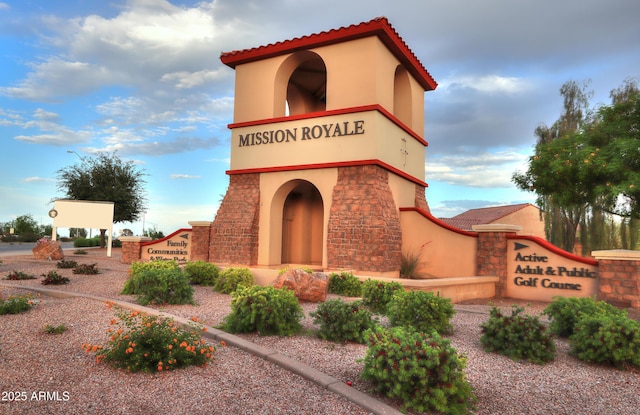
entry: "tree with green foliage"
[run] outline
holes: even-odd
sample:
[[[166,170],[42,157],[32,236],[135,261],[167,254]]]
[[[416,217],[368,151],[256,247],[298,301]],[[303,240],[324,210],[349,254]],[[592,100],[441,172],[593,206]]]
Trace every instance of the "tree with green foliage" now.
[[[47,230],[49,235],[51,234],[51,227],[46,228],[38,223],[31,214],[25,214],[18,217],[11,221],[1,224],[2,232],[5,237],[10,238],[11,234],[10,230],[13,229],[13,235],[15,235],[18,240],[26,242],[33,242],[39,239],[43,235],[45,235]]]
[[[146,200],[144,196],[144,172],[138,170],[132,161],[123,161],[114,153],[105,153],[101,152],[92,157],[81,157],[81,163],[58,170],[58,189],[65,192],[67,199],[77,200],[114,202],[114,223],[135,221],[140,218],[145,209]],[[106,246],[104,241],[106,229],[101,229],[101,247]]]
[[[608,222],[613,214],[627,219],[620,226],[620,236],[627,237],[627,231],[637,234],[636,219],[640,218],[640,131],[640,95],[636,81],[626,80],[620,88],[611,92],[612,105],[603,106],[593,113],[588,106],[588,98],[591,94],[585,91],[586,83],[581,87],[571,80],[560,91],[564,98],[564,112],[551,128],[543,126],[535,130],[538,140],[527,171],[513,174],[513,181],[520,189],[537,193],[537,202],[543,211],[548,240],[566,250],[573,251],[577,231],[580,226],[581,241],[585,247],[604,249],[603,244],[619,239],[607,236],[609,228],[616,227]],[[634,242],[637,235],[628,235]]]

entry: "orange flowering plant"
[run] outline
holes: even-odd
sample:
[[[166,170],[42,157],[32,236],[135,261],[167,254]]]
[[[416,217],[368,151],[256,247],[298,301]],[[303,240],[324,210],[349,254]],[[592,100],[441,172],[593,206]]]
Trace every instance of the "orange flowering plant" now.
[[[82,345],[86,352],[95,354],[98,362],[105,361],[115,367],[122,368],[131,372],[152,372],[170,370],[196,365],[203,366],[213,361],[214,347],[208,344],[200,337],[205,328],[198,324],[196,319],[188,326],[179,327],[172,319],[150,315],[134,311],[115,308],[116,317],[111,320],[107,333],[109,338],[105,345],[94,345],[86,343]],[[113,304],[106,304],[110,309]]]
[[[16,314],[28,311],[31,307],[37,304],[37,300],[35,295],[31,293],[29,293],[22,295],[11,295],[7,298],[3,299],[0,293],[0,315],[12,314]]]

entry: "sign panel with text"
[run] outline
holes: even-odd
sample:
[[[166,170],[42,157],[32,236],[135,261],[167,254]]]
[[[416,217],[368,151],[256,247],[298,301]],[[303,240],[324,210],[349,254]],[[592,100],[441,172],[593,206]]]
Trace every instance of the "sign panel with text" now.
[[[508,273],[507,296],[513,298],[546,301],[552,301],[554,297],[592,297],[597,293],[598,277],[598,264],[588,259],[583,260],[570,254],[563,255],[559,250],[551,250],[531,240],[515,241],[511,239],[509,248],[507,265]]]

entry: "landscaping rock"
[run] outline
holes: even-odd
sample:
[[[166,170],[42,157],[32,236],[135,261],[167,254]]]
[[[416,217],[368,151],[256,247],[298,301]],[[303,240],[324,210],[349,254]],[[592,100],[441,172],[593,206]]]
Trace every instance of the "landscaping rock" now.
[[[47,242],[38,243],[32,250],[33,254],[36,259],[52,260],[60,260],[64,258],[64,254],[61,245],[60,241],[51,241]]]
[[[300,301],[317,302],[321,302],[325,301],[328,289],[328,275],[319,272],[309,273],[301,269],[290,269],[285,272],[276,279],[272,285],[276,288],[286,287],[293,290],[296,296]]]

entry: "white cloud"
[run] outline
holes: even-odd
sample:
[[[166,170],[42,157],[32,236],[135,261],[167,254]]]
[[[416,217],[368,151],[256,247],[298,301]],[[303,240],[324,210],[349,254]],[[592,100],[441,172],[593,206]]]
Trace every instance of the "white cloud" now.
[[[56,180],[49,178],[44,178],[35,176],[33,177],[28,177],[23,179],[23,182],[31,183],[32,182],[53,182]]]
[[[472,155],[453,155],[440,157],[433,160],[427,159],[425,165],[427,182],[434,181],[439,181],[454,185],[482,188],[508,188],[514,186],[511,180],[512,173],[526,160],[526,156],[513,151],[501,151],[501,152]]]
[[[199,176],[184,174],[171,174],[170,177],[172,179],[198,179],[202,177],[203,176]]]
[[[490,94],[507,93],[509,94],[526,92],[533,87],[528,80],[516,77],[507,77],[494,74],[489,75],[475,76],[464,76],[445,79],[439,83],[439,87],[445,90],[464,88],[472,89],[480,92],[484,94]]]

